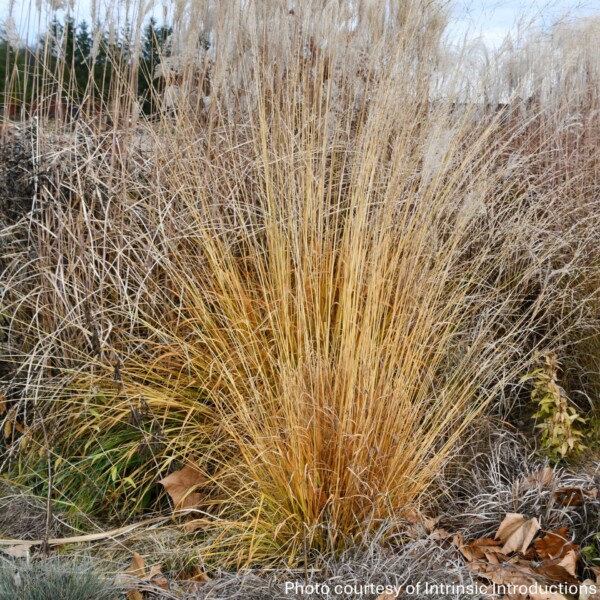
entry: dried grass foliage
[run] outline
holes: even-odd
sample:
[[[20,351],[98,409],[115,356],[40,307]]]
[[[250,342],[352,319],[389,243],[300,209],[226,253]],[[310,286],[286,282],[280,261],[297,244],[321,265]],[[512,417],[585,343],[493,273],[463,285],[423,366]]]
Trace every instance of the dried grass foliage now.
[[[439,84],[444,13],[410,1],[384,21],[381,3],[363,4],[358,18],[344,13],[352,4],[327,3],[322,11],[309,1],[293,10],[272,2],[205,7],[206,20],[187,19],[184,5],[176,6],[174,44],[181,45],[160,119],[151,121],[138,114],[127,68],[104,112],[109,119],[22,123],[15,136],[31,149],[34,207],[8,239],[1,302],[6,353],[14,372],[7,392],[27,430],[6,455],[23,477],[40,474],[41,419],[51,433],[54,497],[86,509],[101,509],[122,518],[156,503],[159,480],[193,457],[208,480],[198,509],[216,560],[242,564],[288,557],[292,565],[312,552],[335,553],[360,543],[415,502],[428,502],[440,492],[435,479],[486,406],[506,404],[507,389],[525,372],[535,348],[567,343],[572,330],[598,326],[591,305],[597,274],[597,75],[588,69],[581,93],[581,132],[555,126],[569,115],[571,96],[540,97],[541,104],[517,100],[513,88],[505,108],[463,101],[462,72],[446,70],[443,100],[430,93]],[[210,28],[210,51],[197,47],[199,27]],[[201,82],[209,78],[211,91],[205,98]]]

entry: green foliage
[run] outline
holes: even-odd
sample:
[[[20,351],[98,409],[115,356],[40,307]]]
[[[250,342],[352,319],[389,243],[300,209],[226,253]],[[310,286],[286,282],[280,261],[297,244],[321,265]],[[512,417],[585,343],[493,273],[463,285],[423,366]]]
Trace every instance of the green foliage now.
[[[73,436],[55,441],[52,452],[54,472],[53,483],[55,489],[69,492],[69,515],[75,517],[82,512],[92,515],[97,513],[100,506],[109,507],[104,513],[105,518],[122,521],[148,508],[160,491],[153,479],[142,484],[149,460],[162,450],[160,425],[142,409],[137,410],[132,407],[123,420],[107,431],[101,415],[110,408],[108,399],[100,393],[94,396],[95,408],[91,408],[83,417],[88,424],[93,424],[83,437],[77,429],[72,431]],[[46,457],[39,454],[31,465],[31,483],[42,480],[46,464]],[[44,484],[37,492],[44,496],[49,492]],[[74,455],[76,464],[71,464]]]
[[[0,600],[58,600],[111,600],[116,597],[116,589],[98,577],[88,565],[55,560],[44,562],[25,563],[16,561],[2,564],[0,568]]]
[[[12,116],[16,116],[18,109],[24,100],[31,99],[32,87],[29,75],[33,58],[29,49],[25,48],[14,49],[6,40],[0,39],[0,100],[1,108]]]
[[[600,533],[596,533],[591,536],[587,544],[582,546],[581,551],[581,555],[586,564],[596,567],[600,567]]]
[[[531,397],[538,407],[538,411],[532,416],[541,422],[535,426],[541,430],[541,441],[543,447],[551,458],[558,460],[574,454],[586,447],[581,443],[585,433],[578,428],[578,424],[587,422],[579,414],[574,407],[569,405],[569,400],[563,388],[557,384],[557,376],[559,365],[557,356],[555,352],[549,351],[538,355],[539,367],[524,377],[522,381],[531,381],[533,387]]]
[[[156,77],[156,70],[167,50],[168,39],[172,32],[172,27],[157,26],[156,20],[152,18],[145,29],[143,35],[141,53],[139,61],[138,82],[138,94],[141,100],[142,111],[146,114],[151,114],[157,112],[159,104],[158,99],[158,95],[162,90],[163,81]]]
[[[596,449],[600,448],[600,410],[593,410],[587,417],[587,426],[589,443],[591,447]]]
[[[56,18],[52,21],[47,35],[43,36],[36,51],[36,59],[39,63],[40,70],[46,86],[48,82],[47,73],[54,73],[52,89],[45,91],[67,93],[74,101],[79,102],[87,95],[103,98],[107,98],[111,88],[111,83],[115,70],[115,66],[123,63],[122,55],[125,51],[124,34],[110,42],[101,25],[97,25],[97,30],[101,32],[101,38],[96,53],[92,56],[93,39],[87,22],[76,23],[72,18],[68,18],[61,24]],[[44,47],[50,51],[44,53]]]
[[[70,16],[62,23],[55,17],[36,46],[15,49],[0,33],[0,104],[9,115],[16,117],[23,107],[30,109],[41,98],[48,98],[57,94],[65,100],[79,104],[86,99],[105,102],[110,96],[116,72],[129,66],[132,61],[130,43],[132,32],[127,28],[111,38],[101,24],[96,24],[92,33],[88,23],[84,21],[77,23]],[[165,81],[155,76],[157,68],[167,51],[167,43],[173,28],[158,25],[152,18],[143,32],[138,63],[137,93],[144,114],[158,112],[158,99]],[[100,39],[94,52],[94,35],[100,34]]]

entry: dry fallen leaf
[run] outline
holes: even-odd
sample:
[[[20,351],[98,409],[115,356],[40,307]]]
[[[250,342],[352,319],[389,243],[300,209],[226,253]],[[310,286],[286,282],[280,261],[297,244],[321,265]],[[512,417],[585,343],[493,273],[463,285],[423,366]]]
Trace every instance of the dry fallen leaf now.
[[[503,520],[495,537],[500,540],[503,544],[501,551],[502,554],[509,554],[513,552],[518,552],[525,553],[541,526],[535,517],[526,521],[524,516],[520,514],[509,513]]]
[[[597,583],[590,579],[585,579],[581,584],[579,596],[578,600],[600,600],[600,590],[598,587]]]
[[[16,411],[17,407],[13,406],[7,413],[5,409],[4,412],[6,412],[6,417],[4,418],[3,437],[8,440],[13,435],[14,431],[16,431],[22,434],[25,432],[25,428],[23,424],[19,422],[16,415]],[[6,403],[0,403],[0,407],[6,408]]]
[[[160,565],[154,565],[150,570],[148,574],[143,577],[144,580],[149,581],[153,585],[162,589],[168,589],[168,581],[162,573]]]
[[[480,562],[470,568],[484,578],[499,586],[509,586],[518,587],[522,586],[528,588],[528,593],[524,595],[518,593],[506,595],[503,600],[568,600],[563,594],[548,591],[543,583],[530,567],[521,563],[515,564],[509,563],[505,563],[497,565],[485,565]]]
[[[173,502],[176,509],[195,508],[201,503],[203,496],[194,490],[206,483],[206,479],[201,470],[194,461],[190,459],[186,465],[182,469],[171,474],[158,482],[163,485]]]
[[[538,560],[538,557],[536,553],[535,547],[532,543],[525,553],[520,553],[520,558],[525,560],[530,561]]]
[[[30,546],[25,544],[18,544],[14,545],[5,547],[0,547],[0,551],[1,551],[5,554],[15,558],[25,558],[29,556]]]
[[[152,579],[158,575],[162,575],[161,568],[159,565],[154,565],[150,570],[146,578],[148,579]]]
[[[489,538],[481,538],[459,547],[459,550],[464,557],[470,562],[478,560],[488,560],[489,562],[498,563],[499,561],[495,555],[500,554],[500,547],[503,542]]]
[[[584,505],[584,496],[582,488],[572,487],[565,487],[554,492],[554,498],[560,507],[576,507]]]
[[[130,600],[143,600],[143,596],[141,592],[138,590],[133,589],[135,590],[129,590],[127,593],[127,599]]]
[[[475,572],[481,576],[500,586],[501,585],[524,586],[533,587],[536,583],[540,583],[533,570],[527,566],[519,565],[518,566],[511,563],[505,563],[497,565],[491,565],[480,563],[476,563],[468,566]]]
[[[191,572],[182,572],[178,577],[180,584],[184,588],[190,593],[198,593],[203,585],[212,579],[198,566]]]
[[[576,577],[576,574],[578,558],[577,552],[574,550],[569,550],[558,564],[565,569],[568,573],[574,577]]]
[[[549,532],[545,535],[535,541],[535,548],[537,556],[542,560],[560,558],[566,555],[570,551],[578,548],[572,542],[569,535],[567,526],[553,532]]]
[[[134,576],[141,579],[145,577],[145,562],[143,557],[138,553],[134,552],[131,565],[125,572],[126,573]]]
[[[553,590],[550,584],[562,583],[578,585],[579,581],[577,577],[577,568],[579,549],[570,539],[567,527],[547,533],[533,544],[531,543],[541,527],[535,518],[527,519],[521,514],[507,514],[502,522],[494,539],[482,538],[466,543],[461,532],[454,535],[452,542],[466,559],[468,568],[479,577],[499,586],[526,587],[529,591],[525,593],[514,591],[505,596],[503,600],[568,600],[565,596]],[[600,600],[600,594],[598,598],[591,596],[583,600]]]
[[[571,550],[563,557],[559,559],[549,560],[543,561],[536,569],[537,572],[543,575],[552,582],[560,582],[576,584],[578,581],[576,574],[577,560],[577,554],[575,550]]]
[[[520,487],[524,490],[538,488],[543,488],[550,485],[555,480],[555,473],[553,469],[549,467],[544,467],[521,480]]]
[[[134,552],[131,565],[124,573],[129,577],[123,578],[123,583],[131,583],[131,578],[137,579],[150,582],[154,585],[161,588],[166,589],[168,588],[168,582],[161,572],[161,568],[159,565],[155,565],[150,568],[149,572],[146,572],[145,561],[143,557],[138,553]]]
[[[211,579],[200,567],[196,567],[194,573],[189,579],[199,583],[204,583],[208,581]]]
[[[414,525],[423,527],[427,533],[431,533],[435,529],[437,524],[440,521],[439,517],[435,518],[431,518],[424,515],[415,509],[411,508],[404,513],[404,518],[408,521]]]
[[[164,590],[168,590],[169,586],[168,582],[165,576],[161,574],[160,576],[155,577],[150,580],[152,585],[159,588]]]
[[[446,530],[441,528],[435,528],[431,533],[431,539],[439,541],[448,539],[448,538],[452,537],[452,534]]]
[[[525,517],[521,514],[516,514],[510,513],[505,516],[495,536],[495,539],[499,539],[503,543],[518,529],[522,526],[525,521]]]
[[[206,527],[207,523],[206,519],[194,519],[186,522],[182,525],[184,533],[192,533],[202,528]]]

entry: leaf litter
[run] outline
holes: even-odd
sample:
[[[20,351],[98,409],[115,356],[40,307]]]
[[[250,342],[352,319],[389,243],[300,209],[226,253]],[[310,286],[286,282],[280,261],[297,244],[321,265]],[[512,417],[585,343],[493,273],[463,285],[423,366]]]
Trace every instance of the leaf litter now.
[[[580,581],[579,574],[584,572],[584,566],[580,560],[580,547],[574,541],[567,525],[553,531],[543,531],[537,518],[526,518],[524,514],[510,513],[505,515],[494,537],[483,537],[466,542],[461,531],[452,536],[452,544],[463,557],[469,570],[480,579],[488,583],[491,594],[501,590],[503,600],[600,600],[600,573],[592,572],[596,579],[585,578]],[[583,490],[576,493],[569,489],[557,491],[554,497],[585,498]]]

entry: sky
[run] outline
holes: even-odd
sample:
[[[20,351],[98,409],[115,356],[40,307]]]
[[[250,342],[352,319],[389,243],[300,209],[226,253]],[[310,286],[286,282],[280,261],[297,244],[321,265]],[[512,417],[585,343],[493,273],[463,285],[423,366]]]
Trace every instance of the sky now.
[[[572,17],[594,15],[600,15],[600,1],[594,0],[450,0],[453,7],[452,20],[449,31],[451,38],[461,42],[465,35],[471,38],[479,38],[491,49],[499,47],[509,32],[516,31],[519,22],[535,22],[545,28],[557,19],[564,18],[567,14]],[[27,22],[30,0],[0,0],[0,28],[4,25],[12,7],[12,13],[22,37],[27,37],[31,42],[37,31],[36,25]],[[90,0],[74,0],[74,15],[77,20],[91,20],[90,8],[91,4]],[[155,13],[159,18],[162,10],[158,9]]]
[[[493,48],[499,47],[508,34],[518,31],[519,23],[526,24],[534,22],[545,29],[559,19],[592,16],[600,16],[600,2],[592,0],[585,1],[571,0],[457,0],[454,4],[452,28],[453,33],[457,38],[461,38],[468,33],[469,37],[480,37],[488,47]]]

